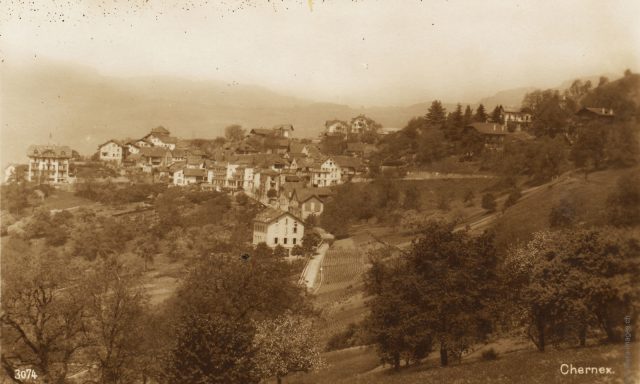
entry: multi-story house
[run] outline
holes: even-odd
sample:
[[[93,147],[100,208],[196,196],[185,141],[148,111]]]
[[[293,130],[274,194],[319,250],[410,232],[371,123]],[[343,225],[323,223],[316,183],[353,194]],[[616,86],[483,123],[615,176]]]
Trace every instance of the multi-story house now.
[[[501,117],[503,124],[509,132],[518,132],[527,130],[531,124],[532,120],[532,115],[523,111],[519,109],[502,108],[501,113]]]
[[[170,151],[164,148],[156,147],[146,147],[140,149],[140,164],[145,172],[151,172],[155,168],[170,165],[173,161]]]
[[[306,188],[304,189],[294,189],[289,199],[288,206],[289,211],[296,216],[306,220],[309,216],[313,215],[317,217],[321,215],[324,209],[324,200],[328,195],[328,191],[322,191],[319,189]]]
[[[70,181],[69,170],[70,160],[72,157],[72,151],[68,146],[46,145],[31,145],[26,152],[29,159],[28,168],[28,173],[27,177],[28,181],[33,181],[43,183],[66,183]]]
[[[121,163],[126,155],[126,150],[127,146],[116,140],[112,139],[98,146],[99,160],[104,161],[115,162],[119,164]]]
[[[207,183],[211,184],[214,189],[220,191],[226,187],[227,169],[227,164],[220,162],[208,162],[207,165]]]
[[[323,161],[315,163],[310,172],[312,186],[317,187],[324,187],[336,185],[342,183],[342,179],[341,170],[338,164],[331,158],[328,158]]]
[[[143,137],[142,140],[146,140],[156,147],[162,147],[170,150],[174,150],[178,142],[177,138],[171,136],[169,131],[163,127],[159,126],[160,127],[153,128],[150,133]]]
[[[207,170],[203,169],[194,168],[190,168],[184,167],[173,172],[173,184],[181,186],[198,184],[202,183],[207,182]]]
[[[253,246],[263,242],[268,246],[273,248],[279,245],[289,250],[297,245],[301,245],[304,234],[304,224],[302,220],[290,213],[278,209],[268,208],[257,215],[253,222]]]
[[[348,123],[341,120],[336,119],[330,120],[325,122],[325,135],[339,135],[337,134],[348,135],[350,127]]]

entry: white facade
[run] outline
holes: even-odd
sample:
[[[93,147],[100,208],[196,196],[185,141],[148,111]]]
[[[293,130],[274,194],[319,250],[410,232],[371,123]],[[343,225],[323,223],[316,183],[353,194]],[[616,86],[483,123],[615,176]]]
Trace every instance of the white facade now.
[[[333,159],[329,158],[321,164],[319,169],[313,169],[311,172],[311,182],[313,186],[320,187],[325,187],[340,184],[342,181],[341,169]]]
[[[144,137],[148,140],[153,144],[153,146],[166,148],[170,150],[174,150],[176,146],[175,143],[172,143],[166,142],[166,136],[165,136],[152,133]]]
[[[121,145],[113,141],[109,141],[99,146],[99,157],[101,161],[114,161],[119,163],[123,161],[124,155],[124,147]]]
[[[256,245],[262,242],[266,243],[270,247],[275,247],[279,245],[287,249],[291,249],[296,245],[302,245],[302,240],[304,233],[304,223],[289,213],[282,213],[279,217],[269,222],[264,222],[258,220],[254,221],[253,244]]]
[[[30,181],[45,183],[66,183],[70,182],[69,171],[69,166],[72,152],[69,147],[63,146],[36,145],[29,147],[27,154],[29,158],[27,179]]]
[[[140,152],[140,151],[139,147],[130,143],[126,145],[127,151],[130,154],[139,154]]]

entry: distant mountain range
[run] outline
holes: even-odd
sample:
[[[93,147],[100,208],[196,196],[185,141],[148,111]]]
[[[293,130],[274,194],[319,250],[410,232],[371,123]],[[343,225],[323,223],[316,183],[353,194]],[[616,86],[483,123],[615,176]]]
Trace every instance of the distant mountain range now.
[[[111,138],[141,137],[153,127],[162,125],[171,130],[174,135],[185,138],[211,138],[222,135],[225,125],[239,124],[248,129],[286,123],[293,124],[295,137],[316,137],[324,128],[325,121],[336,118],[347,120],[359,114],[366,114],[386,127],[402,127],[413,117],[423,115],[430,105],[430,101],[409,106],[356,108],[338,104],[320,103],[277,93],[262,87],[210,81],[194,81],[171,77],[144,77],[128,78],[106,77],[91,69],[54,63],[39,66],[15,67],[3,65],[0,75],[0,109],[1,137],[0,161],[3,165],[15,161],[24,161],[27,145],[34,144],[58,143],[68,145],[83,154],[92,154],[101,143]],[[522,88],[503,92],[481,100],[488,108],[497,104],[518,105],[525,93],[535,88]],[[454,108],[454,104],[445,104],[448,110]]]

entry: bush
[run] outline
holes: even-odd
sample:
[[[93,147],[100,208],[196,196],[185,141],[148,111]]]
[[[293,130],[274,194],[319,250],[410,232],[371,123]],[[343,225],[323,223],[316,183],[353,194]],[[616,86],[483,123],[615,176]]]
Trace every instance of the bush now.
[[[636,171],[622,176],[618,180],[616,189],[608,196],[607,201],[608,222],[615,226],[632,226],[640,223],[640,172]]]
[[[473,190],[472,189],[468,189],[465,193],[463,201],[464,201],[465,205],[469,207],[474,205],[473,201],[475,197],[475,194]]]
[[[549,221],[551,228],[564,228],[573,226],[575,223],[577,214],[575,204],[571,200],[562,198],[556,206],[552,207],[550,214]]]
[[[513,205],[519,200],[522,195],[520,190],[516,188],[512,190],[504,204],[505,209]]]
[[[484,195],[483,194],[481,206],[489,212],[493,212],[497,209],[497,204],[495,198],[492,193],[488,193]]]
[[[304,255],[304,250],[300,245],[296,245],[292,248],[291,253],[291,255],[296,256],[300,256]]]
[[[484,351],[483,351],[481,355],[482,360],[487,361],[497,360],[498,356],[498,353],[492,348],[489,349]]]
[[[361,345],[367,344],[365,332],[362,326],[354,323],[350,323],[345,330],[335,334],[331,337],[327,343],[326,347],[326,351],[331,351],[343,349]]]

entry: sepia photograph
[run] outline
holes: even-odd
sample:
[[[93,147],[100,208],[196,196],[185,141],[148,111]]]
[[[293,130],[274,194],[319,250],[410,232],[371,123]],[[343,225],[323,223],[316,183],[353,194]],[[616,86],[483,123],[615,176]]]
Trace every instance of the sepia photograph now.
[[[640,113],[640,0],[0,0],[0,384],[467,384],[640,383]]]

